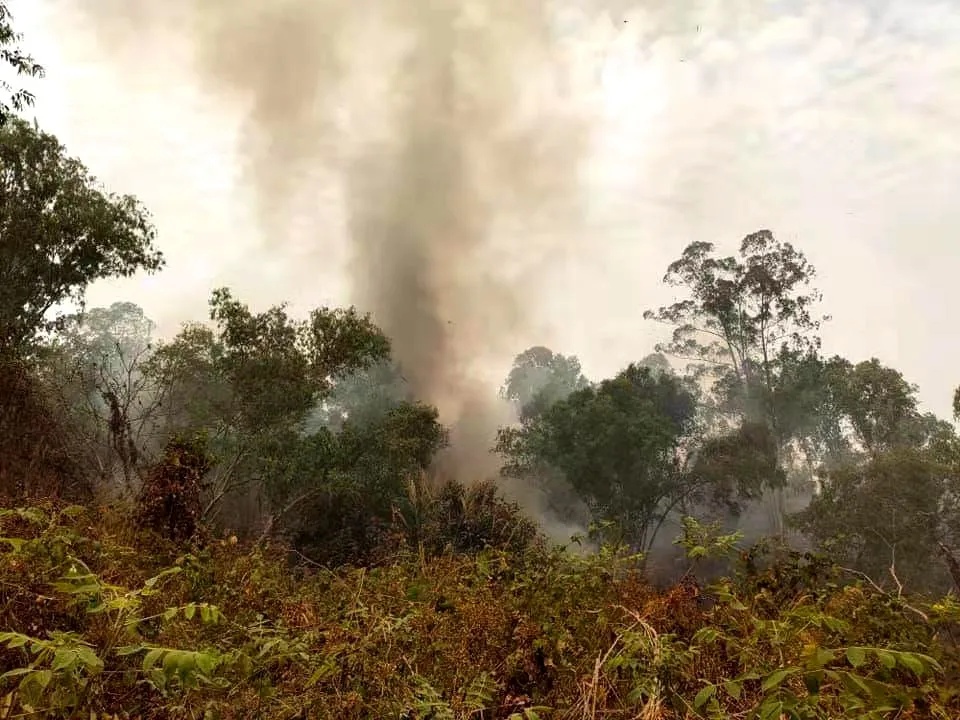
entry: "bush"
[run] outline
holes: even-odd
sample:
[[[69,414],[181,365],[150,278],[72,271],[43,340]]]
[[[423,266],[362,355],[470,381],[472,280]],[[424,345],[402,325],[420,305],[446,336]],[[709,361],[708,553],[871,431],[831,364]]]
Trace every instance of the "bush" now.
[[[396,539],[391,537],[389,516],[378,510],[370,498],[353,489],[332,489],[308,501],[291,524],[293,529],[288,532],[288,539],[297,554],[313,563],[328,567],[337,567],[345,565],[366,566],[377,564],[399,547]]]
[[[199,523],[202,512],[201,497],[204,479],[212,465],[203,440],[176,438],[167,443],[162,459],[149,469],[137,501],[136,520],[139,527],[148,528],[175,542],[181,542],[197,538],[201,529]]]
[[[74,443],[69,422],[54,410],[41,380],[23,362],[0,359],[0,496],[21,501],[30,498],[58,497],[71,502],[88,501],[93,495],[92,485],[85,476],[77,459],[85,449]]]
[[[454,480],[448,480],[436,490],[422,509],[419,526],[412,527],[409,534],[412,544],[420,544],[428,555],[436,556],[448,552],[471,555],[491,549],[515,553],[523,552],[539,539],[539,532],[535,523],[523,514],[519,506],[502,498],[495,483],[491,481],[479,482],[468,487]]]
[[[612,720],[640,717],[662,720],[733,717],[862,718],[952,718],[960,716],[956,651],[939,637],[945,618],[957,618],[956,601],[921,606],[929,621],[867,585],[838,586],[798,557],[775,558],[747,583],[721,582],[706,592],[689,583],[658,593],[634,571],[635,559],[604,548],[597,555],[579,556],[541,549],[516,554],[492,550],[427,559],[410,555],[378,568],[310,572],[296,579],[272,549],[220,541],[169,562],[156,554],[156,541],[123,525],[113,513],[50,506],[0,510],[0,708],[5,715],[39,718],[138,717],[144,720],[175,718],[394,718]]]

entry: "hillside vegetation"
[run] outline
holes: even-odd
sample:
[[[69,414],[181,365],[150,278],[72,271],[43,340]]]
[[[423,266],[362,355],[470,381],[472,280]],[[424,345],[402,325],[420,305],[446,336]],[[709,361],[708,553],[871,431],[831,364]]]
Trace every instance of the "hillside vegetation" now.
[[[914,604],[866,585],[839,583],[835,570],[821,560],[789,552],[743,553],[737,577],[702,589],[692,580],[658,591],[637,572],[637,558],[608,548],[590,556],[539,548],[522,553],[488,550],[472,556],[400,551],[389,564],[366,568],[290,568],[277,547],[247,547],[230,537],[182,549],[107,512],[51,504],[2,511],[3,554],[0,563],[0,619],[4,692],[0,717],[119,718],[866,718],[956,718],[960,712],[957,651],[952,639],[960,608],[953,600]],[[689,558],[731,550],[733,538],[714,536],[693,525],[685,538]]]
[[[92,283],[163,270],[165,262],[150,215],[136,198],[107,191],[53,135],[19,115],[33,96],[0,80],[0,719],[270,719],[512,720],[934,718],[960,718],[956,625],[960,618],[960,437],[954,424],[921,408],[916,385],[875,357],[849,359],[824,352],[817,274],[802,251],[763,228],[746,234],[732,255],[693,237],[662,277],[676,297],[642,317],[665,327],[665,341],[609,378],[586,378],[577,357],[537,345],[517,353],[499,392],[425,376],[482,359],[441,332],[393,338],[361,308],[321,306],[297,316],[283,303],[254,309],[224,286],[174,334],[159,340],[145,310],[132,302],[85,307]],[[0,64],[16,76],[41,76],[44,70],[22,51],[5,1],[0,0]],[[461,417],[440,417],[436,397],[463,391]],[[415,252],[398,264],[401,274],[422,260]]]

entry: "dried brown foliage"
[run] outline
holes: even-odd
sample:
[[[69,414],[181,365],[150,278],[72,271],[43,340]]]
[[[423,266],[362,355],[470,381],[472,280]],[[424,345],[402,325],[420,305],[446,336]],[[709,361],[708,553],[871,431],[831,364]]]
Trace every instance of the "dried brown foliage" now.
[[[175,438],[166,445],[163,458],[148,470],[137,504],[136,520],[139,527],[148,528],[175,542],[195,539],[201,530],[200,521],[202,509],[201,500],[204,479],[213,465],[200,441]]]

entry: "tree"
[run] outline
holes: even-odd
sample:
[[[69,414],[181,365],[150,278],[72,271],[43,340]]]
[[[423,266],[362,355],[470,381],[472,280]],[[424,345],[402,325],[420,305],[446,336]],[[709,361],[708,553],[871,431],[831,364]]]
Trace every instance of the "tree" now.
[[[303,431],[310,414],[336,387],[337,379],[365,369],[389,358],[389,342],[369,318],[353,309],[317,308],[304,321],[291,318],[282,304],[256,314],[224,288],[214,291],[210,302],[212,326],[189,325],[170,343],[157,348],[148,371],[165,385],[172,413],[170,431],[205,433],[218,460],[209,483],[204,513],[208,517],[226,495],[253,484],[263,490],[271,505],[270,514],[281,509],[308,488],[296,486],[295,481],[308,484],[326,476],[319,472],[292,472],[299,462],[319,463],[324,467],[338,467],[326,434],[308,434]]]
[[[947,591],[951,581],[937,559],[940,543],[950,546],[957,542],[960,519],[956,454],[951,462],[934,448],[926,450],[901,446],[875,453],[862,463],[850,463],[828,470],[821,479],[821,491],[805,510],[794,516],[796,524],[839,562],[853,570],[864,573],[880,584],[901,583],[915,590]]]
[[[882,365],[876,358],[854,364],[841,357],[806,363],[820,390],[820,438],[829,440],[818,475],[820,490],[806,509],[794,515],[794,523],[840,562],[881,582],[903,582],[917,589],[945,590],[950,583],[937,558],[940,543],[952,544],[958,540],[960,457],[960,440],[950,424],[919,410],[915,387],[899,371]]]
[[[402,402],[376,418],[369,417],[359,422],[347,418],[337,433],[324,426],[310,434],[289,434],[275,449],[264,454],[271,461],[263,473],[271,479],[264,489],[272,508],[261,534],[263,538],[280,530],[291,539],[295,547],[316,562],[340,563],[367,561],[384,540],[383,533],[393,518],[401,517],[408,526],[416,502],[410,491],[417,478],[424,474],[438,451],[447,444],[447,431],[439,424],[437,409],[420,403]]]
[[[907,382],[899,371],[881,365],[877,358],[854,365],[838,359],[834,362],[835,370],[831,379],[834,385],[840,411],[847,418],[855,441],[867,452],[873,454],[904,444],[913,445],[922,441],[921,415],[918,409],[916,394],[917,387]]]
[[[366,368],[359,369],[339,378],[323,401],[312,413],[306,425],[311,432],[321,427],[327,427],[335,432],[340,431],[348,420],[354,426],[377,421],[393,409],[406,402],[413,402],[414,398],[411,387],[404,377],[398,365],[390,360],[382,360]]]
[[[917,387],[907,382],[899,371],[882,365],[876,358],[854,364],[838,356],[827,359],[812,355],[782,360],[773,394],[788,435],[803,442],[811,456],[833,464],[856,460],[858,453],[876,454],[899,446],[922,447],[942,430],[942,422],[932,415],[921,413],[918,406]]]
[[[82,303],[87,286],[98,279],[131,275],[140,270],[157,271],[164,265],[162,255],[154,246],[155,232],[144,209],[134,197],[104,193],[79,160],[67,156],[64,148],[56,138],[15,117],[0,127],[0,356],[21,356],[40,333],[53,327],[47,314],[56,306],[69,301]]]
[[[672,373],[673,369],[665,355],[661,352],[648,353],[649,354],[639,361],[638,365],[649,368],[656,373]]]
[[[517,355],[510,372],[501,390],[501,396],[516,403],[521,419],[533,418],[570,394],[588,386],[588,382],[582,373],[579,361],[575,356],[564,356],[542,346],[534,346]]]
[[[97,462],[92,473],[100,478],[101,489],[113,490],[118,483],[122,495],[132,499],[139,490],[141,469],[161,448],[160,437],[165,386],[145,371],[152,351],[151,337],[154,326],[139,306],[128,302],[116,302],[108,308],[96,308],[62,318],[62,329],[54,338],[46,354],[45,377],[50,386],[57,389],[62,408],[77,418],[77,427],[84,431],[82,440],[91,448],[90,456]]]
[[[12,18],[6,2],[0,2],[0,60],[11,68],[17,76],[43,77],[45,73],[44,68],[34,61],[32,57],[24,53],[18,46],[23,36],[13,29]],[[0,101],[0,126],[6,122],[14,110],[19,111],[33,104],[34,96],[27,90],[20,88],[14,88],[7,82],[0,79],[0,91],[7,97]]]
[[[717,257],[713,243],[695,242],[687,246],[679,259],[669,265],[664,281],[668,285],[686,288],[688,297],[654,311],[648,309],[643,316],[674,327],[671,341],[657,346],[656,350],[689,361],[694,380],[709,384],[712,406],[704,407],[704,416],[723,432],[744,423],[766,423],[775,438],[778,462],[785,465],[803,420],[789,413],[798,409],[789,390],[799,390],[782,382],[784,369],[799,358],[817,357],[820,345],[818,331],[824,318],[813,314],[822,294],[810,285],[816,273],[803,254],[787,242],[776,239],[770,230],[760,230],[743,238],[737,256]],[[784,531],[785,488],[776,488],[768,498],[779,533]]]
[[[742,501],[757,499],[765,488],[782,486],[785,482],[785,473],[779,465],[776,441],[769,429],[764,423],[746,422],[735,431],[702,439],[695,447],[690,456],[687,484],[689,488],[689,497],[685,499],[724,508],[734,515],[740,514]]]
[[[692,433],[695,413],[695,400],[675,378],[633,364],[612,379],[578,390],[535,417],[529,417],[518,427],[500,429],[497,450],[505,459],[504,472],[515,477],[533,479],[553,469],[559,471],[587,503],[595,519],[616,521],[622,529],[626,540],[640,549],[648,549],[661,519],[687,492],[680,451],[684,439]]]
[[[714,389],[722,408],[753,421],[767,422],[783,440],[778,424],[777,408],[769,401],[781,352],[814,352],[820,347],[818,332],[822,318],[814,316],[814,308],[821,298],[819,291],[809,288],[816,272],[802,253],[786,242],[777,240],[769,230],[761,230],[745,237],[740,245],[739,257],[716,257],[712,243],[694,242],[687,246],[680,258],[670,265],[664,278],[666,284],[685,288],[690,296],[671,305],[643,313],[645,317],[674,327],[672,341],[657,346],[657,351],[690,361],[701,373],[714,379]]]
[[[0,361],[0,497],[11,498],[22,503],[26,497],[42,498],[57,497],[74,501],[90,499],[93,491],[86,472],[90,448],[76,443],[77,432],[75,418],[63,412],[51,396],[48,386],[32,367],[23,361]]]

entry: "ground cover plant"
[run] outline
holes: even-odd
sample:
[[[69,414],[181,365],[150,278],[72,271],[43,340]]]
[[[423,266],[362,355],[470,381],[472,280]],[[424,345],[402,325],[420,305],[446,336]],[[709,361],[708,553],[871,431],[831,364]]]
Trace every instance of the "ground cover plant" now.
[[[29,507],[6,507],[0,515],[0,647],[1,717],[120,718],[855,718],[955,718],[960,710],[960,687],[954,683],[960,666],[952,636],[960,607],[951,596],[936,603],[898,597],[862,583],[844,583],[829,562],[791,552],[756,549],[743,555],[732,578],[703,587],[689,576],[665,590],[645,582],[639,557],[608,546],[591,555],[540,547],[521,552],[490,549],[473,555],[431,554],[411,547],[380,566],[290,569],[278,547],[245,545],[228,536],[193,545],[174,544],[109,512],[47,503]],[[715,553],[735,552],[735,542],[691,520],[681,542],[691,563]]]

